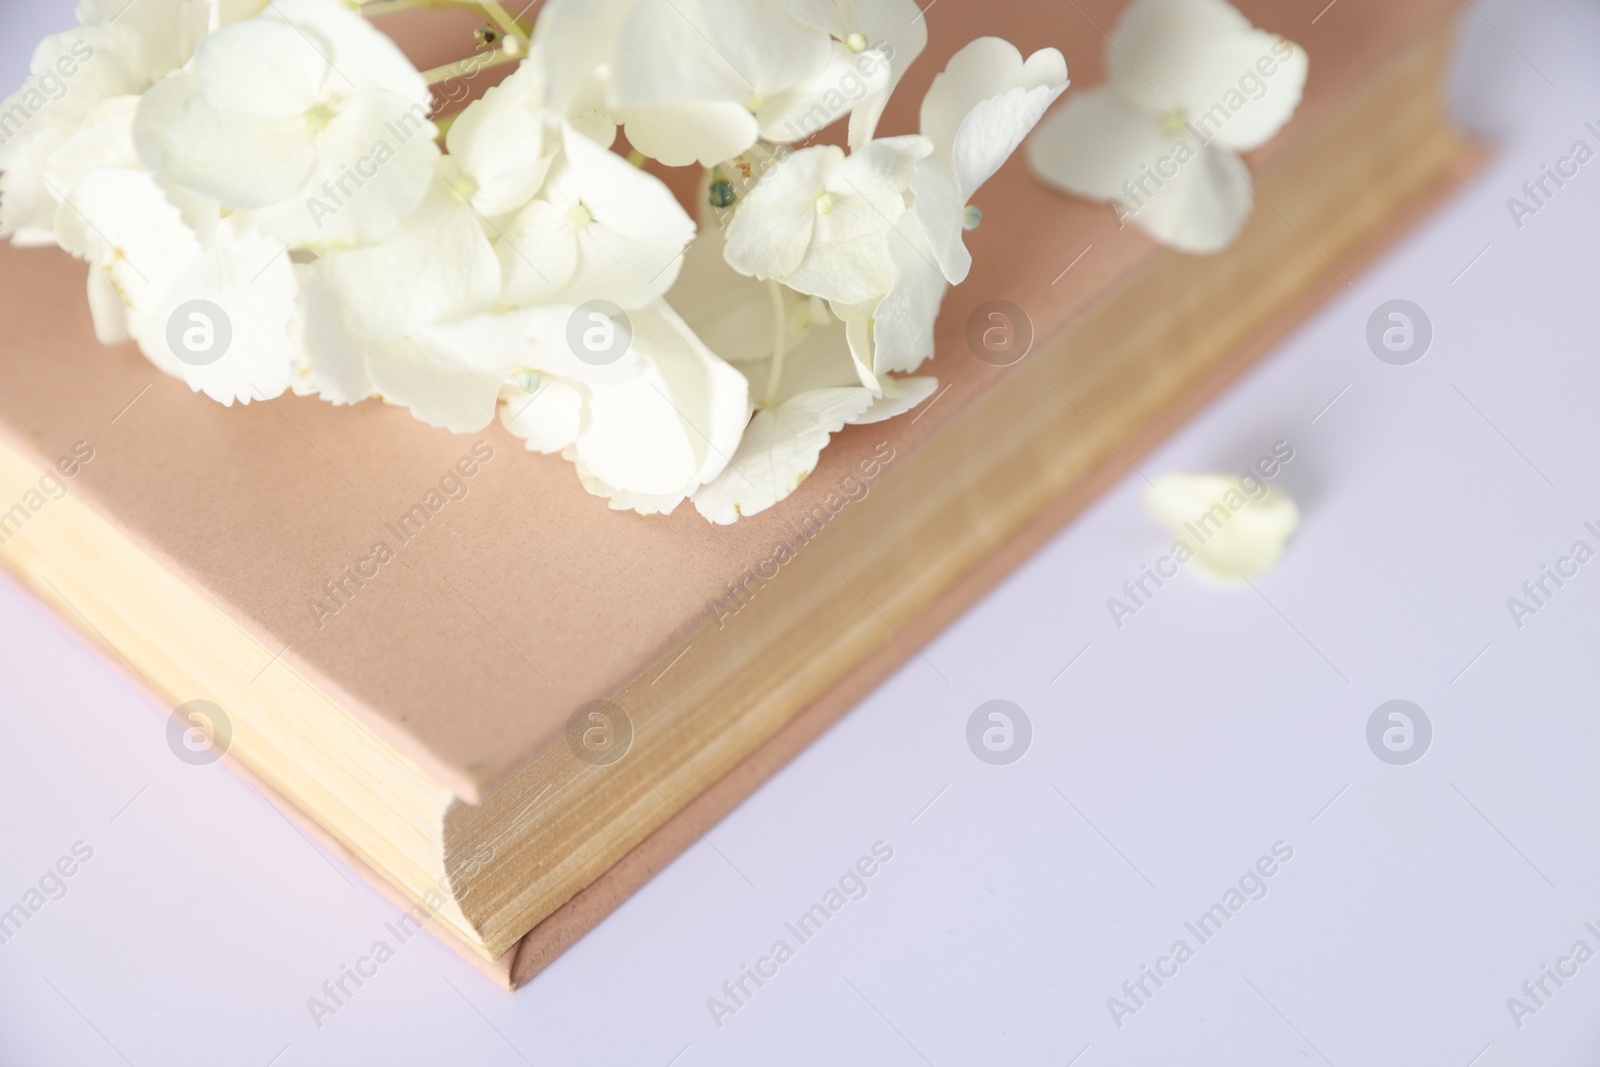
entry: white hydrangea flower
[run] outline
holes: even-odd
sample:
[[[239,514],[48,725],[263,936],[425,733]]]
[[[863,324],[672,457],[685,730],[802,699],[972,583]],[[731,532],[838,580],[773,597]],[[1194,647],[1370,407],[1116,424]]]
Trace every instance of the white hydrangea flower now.
[[[29,78],[20,89],[0,102],[0,234],[23,246],[46,246],[58,243],[53,227],[57,206],[69,190],[53,190],[44,176],[52,154],[82,129],[90,113],[107,100],[144,91],[140,42],[131,27],[87,26],[54,35],[41,42],[31,60]]]
[[[455,366],[422,340],[431,327],[483,315],[495,307],[504,281],[496,240],[504,234],[495,222],[521,210],[538,193],[559,153],[559,140],[552,144],[541,69],[525,61],[513,75],[460,113],[446,139],[451,154],[435,160],[433,180],[421,204],[389,238],[370,247],[330,253],[312,269],[304,270],[306,359],[298,367],[296,389],[320,394],[334,403],[354,403],[372,394],[409,408],[420,420],[458,432],[473,432],[491,423],[507,371]]]
[[[684,256],[680,277],[667,298],[696,334],[718,355],[735,364],[768,360],[776,349],[768,284],[732,270],[725,260],[726,231],[718,227],[715,210],[707,197],[710,175],[700,185],[700,222],[698,234]],[[787,314],[791,323],[802,321],[808,314],[800,307],[810,299],[791,290],[784,290]],[[791,334],[788,340],[796,344],[800,338]]]
[[[826,31],[853,53],[864,53],[869,49],[882,49],[888,64],[888,76],[864,83],[847,78],[839,90],[850,105],[849,145],[856,150],[873,139],[884,108],[906,71],[926,47],[928,39],[927,22],[919,5],[912,0],[783,0],[788,8],[802,22]]]
[[[1019,146],[1069,84],[1065,57],[1056,49],[1043,49],[1025,59],[1013,45],[995,37],[978,38],[956,54],[930,87],[921,108],[921,132],[934,142],[935,149],[927,164],[919,167],[913,186],[917,212],[940,269],[951,284],[961,284],[969,274],[972,260],[962,237],[969,223],[968,204],[979,188],[991,178]]]
[[[860,53],[819,26],[802,21],[782,0],[552,0],[543,11],[535,40],[551,71],[553,105],[565,116],[582,101],[594,99],[596,79],[603,88],[611,121],[625,126],[630,142],[645,155],[674,167],[698,162],[707,166],[741,155],[760,139],[784,143],[806,139],[818,130],[818,119],[843,119],[856,101],[849,97],[859,83],[861,100],[888,83],[891,65],[885,61],[862,63]],[[873,70],[871,85],[862,84],[862,67]]]
[[[371,392],[409,408],[420,420],[458,432],[473,432],[492,421],[502,386],[520,369],[512,363],[463,363],[438,346],[439,328],[487,316],[497,305],[514,308],[560,299],[570,306],[599,296],[635,307],[647,305],[673,282],[684,245],[693,235],[693,223],[657,179],[566,127],[554,158],[535,148],[545,127],[537,96],[539,80],[519,74],[464,113],[451,130],[451,154],[436,161],[436,177],[424,202],[388,240],[366,248],[330,253],[319,266],[337,299],[310,323],[321,328],[306,335],[311,358],[301,371],[302,388],[333,389],[330,399],[352,403]],[[489,216],[517,210],[533,194],[540,196],[501,228]],[[540,232],[527,221],[546,209],[560,218]],[[528,317],[501,316],[501,329],[527,329]],[[340,348],[358,352],[354,365]],[[500,349],[510,350],[509,334],[501,338]]]
[[[475,432],[492,422],[500,380],[491,375],[453,372],[436,361],[418,339],[429,326],[463,320],[493,310],[501,284],[500,262],[471,199],[482,188],[463,174],[454,157],[445,156],[435,160],[434,175],[422,203],[389,238],[374,245],[331,253],[316,264],[336,295],[340,314],[309,319],[305,343],[314,363],[340,359],[339,348],[356,348],[373,391],[389,402],[408,407],[419,420],[460,433]],[[340,370],[337,380],[360,382],[360,377]],[[333,399],[351,402],[361,397],[340,395]]]
[[[739,209],[728,228],[726,259],[736,271],[764,280],[779,281],[793,289],[841,304],[856,304],[884,293],[893,282],[893,268],[888,247],[894,223],[906,209],[905,200],[917,163],[931,152],[934,145],[925,137],[911,136],[873,141],[848,156],[837,146],[817,146],[788,154],[765,175]]]
[[[758,404],[738,448],[721,474],[694,494],[695,508],[710,522],[725,525],[769,509],[795,492],[815,469],[832,435],[851,425],[866,425],[894,418],[921,404],[938,389],[936,378],[874,378],[852,357],[844,323],[821,314],[822,321],[807,322],[797,332],[804,336],[796,348],[786,352],[773,390],[773,360],[738,365],[749,379],[753,397],[771,390]],[[807,303],[813,313],[820,313],[820,304]]]
[[[1066,82],[1058,52],[1023,58],[1003,42],[976,42],[934,83],[919,136],[874,139],[886,101],[928,39],[916,0],[550,0],[520,69],[454,118],[441,153],[427,79],[346,0],[79,0],[80,27],[41,45],[30,82],[0,105],[0,234],[21,243],[56,243],[88,262],[88,300],[102,341],[133,340],[156,366],[224,404],[274,398],[286,389],[345,405],[377,397],[451,432],[477,432],[498,414],[533,450],[566,456],[586,488],[619,509],[666,514],[690,499],[712,522],[730,522],[781,502],[812,473],[834,432],[902,415],[935,392],[933,378],[897,378],[931,352],[932,325],[947,285],[964,276],[966,203]],[[637,158],[747,168],[848,115],[850,152],[825,146],[794,153],[746,195],[729,229],[701,234],[663,181],[635,165]],[[601,329],[623,346],[599,361],[574,338]],[[608,150],[622,124],[638,152],[628,160]],[[513,31],[492,61],[516,60],[526,41]],[[702,204],[734,201],[707,176]],[[596,305],[628,308],[612,321]]]
[[[99,104],[84,117],[81,128],[53,151],[46,161],[43,176],[46,186],[67,197],[85,175],[102,166],[141,169],[134,144],[133,125],[140,98],[132,95],[111,97]],[[65,226],[78,225],[71,204],[63,202],[56,207],[55,231],[60,234]]]
[[[510,215],[525,207],[541,189],[560,148],[560,129],[553,125],[546,105],[544,72],[538,63],[525,59],[514,73],[466,108],[452,124],[445,140],[448,151],[472,187],[469,199],[474,209],[488,220]]]
[[[213,0],[80,0],[76,8],[77,18],[82,25],[114,25],[132,33],[138,42],[131,56],[131,71],[146,85],[153,84],[188,62],[201,40],[224,16],[237,17],[241,12],[222,12]]]
[[[830,314],[824,300],[769,282],[761,283],[732,271],[724,258],[721,232],[703,214],[702,233],[688,257],[683,278],[668,296],[698,335],[714,342],[749,379],[752,419],[725,471],[693,495],[697,510],[710,521],[724,525],[765,510],[789,497],[815,469],[832,435],[849,425],[862,425],[894,418],[926,400],[938,387],[934,378],[899,379],[876,376],[853,356],[845,323]]]
[[[347,322],[339,291],[328,279],[325,266],[320,262],[294,266],[300,291],[299,312],[294,329],[301,345],[291,378],[291,387],[296,395],[317,396],[333,405],[352,405],[372,397],[376,391],[369,369],[373,349],[382,344],[355,331]]]
[[[241,0],[81,0],[76,11],[82,27],[48,37],[35,52],[26,84],[0,104],[0,235],[26,247],[58,243],[49,221],[69,190],[45,175],[53,152],[82,129],[82,122],[104,102],[118,96],[137,96],[184,64],[209,29],[247,13]],[[76,153],[80,172],[87,155],[81,142]]]
[[[1149,514],[1176,536],[1193,559],[1211,576],[1227,581],[1247,580],[1278,565],[1289,539],[1300,525],[1300,510],[1286,493],[1257,480],[1251,486],[1235,475],[1176,473],[1159,477],[1147,487],[1144,495]]]
[[[295,367],[294,391],[303,395],[316,395],[333,404],[353,404],[374,396],[409,409],[418,420],[458,433],[477,432],[492,422],[503,375],[469,370],[439,359],[436,350],[412,337],[373,337],[352,326],[344,312],[341,292],[314,267],[300,268],[302,357]]]
[[[547,0],[539,15],[531,45],[531,57],[544,73],[548,108],[555,118],[572,125],[603,147],[610,147],[615,140],[617,123],[610,110],[610,62],[621,25],[635,0]]]
[[[659,298],[675,282],[684,250],[694,235],[696,225],[661,181],[567,126],[562,137],[562,153],[537,197],[504,228],[499,250],[505,273],[504,305],[517,306],[557,301],[575,305],[602,298],[624,307],[641,307]]]
[[[443,358],[511,380],[501,397],[501,421],[534,451],[562,454],[575,464],[582,484],[590,493],[607,498],[614,509],[667,514],[723,470],[738,446],[748,417],[748,388],[745,377],[710,351],[663,301],[630,313],[631,334],[622,334],[627,350],[614,361],[597,366],[574,356],[568,334],[576,308],[544,307],[485,316],[429,330],[426,342]]]
[[[883,298],[871,307],[862,306],[844,311],[851,324],[850,341],[859,358],[879,375],[912,372],[935,354],[934,332],[940,309],[950,286],[937,263],[920,218],[909,212],[896,227],[897,239],[889,244],[894,266],[894,282]]]
[[[1254,191],[1248,169],[1238,154],[1261,146],[1281,129],[1299,105],[1308,71],[1306,51],[1282,38],[1256,29],[1225,0],[1133,0],[1110,37],[1107,55],[1109,82],[1074,96],[1042,126],[1028,148],[1032,168],[1044,182],[1078,196],[1115,203],[1119,218],[1132,221],[1164,244],[1192,253],[1214,253],[1228,246],[1239,235],[1253,207]]]
[[[108,345],[134,338],[155,366],[177,378],[180,366],[166,347],[161,314],[163,295],[160,281],[174,272],[174,264],[198,253],[198,240],[147,173],[131,168],[97,168],[74,185],[73,197],[63,203],[60,230],[63,249],[89,262],[88,285],[89,301],[98,338]],[[85,212],[92,212],[102,221],[97,225],[88,223]]]
[[[56,206],[51,238],[69,252],[92,263],[88,276],[89,302],[98,340],[111,345],[130,339],[130,306],[123,301],[123,295],[133,293],[143,281],[124,265],[102,259],[110,251],[72,198],[84,177],[106,167],[142,171],[134,145],[133,118],[140,101],[136,95],[109,97],[85,116],[81,128],[48,156],[43,175],[44,185],[62,199]],[[162,344],[149,353],[151,358],[177,377],[177,366],[166,367],[171,358]],[[114,287],[112,266],[120,266],[129,277]],[[120,203],[92,193],[90,199],[113,206]],[[145,187],[141,183],[135,195],[143,196]],[[121,211],[121,205],[99,210]],[[157,217],[165,217],[164,209]]]
[[[97,335],[106,344],[133,338],[153,364],[224,404],[270,398],[282,392],[297,348],[287,328],[294,314],[296,287],[283,246],[262,236],[245,215],[223,217],[216,203],[164,189],[143,169],[137,147],[137,117],[144,98],[130,92],[104,97],[73,124],[57,124],[52,132],[28,145],[37,158],[41,143],[51,147],[37,176],[27,167],[12,169],[8,177],[35,181],[49,193],[31,209],[53,211],[49,238],[90,263],[87,288]],[[188,59],[208,28],[246,12],[241,4],[215,5],[194,0],[84,0],[77,14],[88,26],[69,38],[83,55],[81,78],[97,63],[100,76],[67,87],[67,97],[80,88],[79,104],[114,86],[146,91],[178,81],[174,67]],[[228,347],[218,359],[198,358],[194,351],[174,352],[169,326],[177,315],[182,324],[177,336],[206,342],[221,335]],[[199,300],[207,304],[194,334],[182,311]]]
[[[288,255],[276,241],[258,232],[243,216],[215,217],[203,237],[191,229],[148,172],[104,165],[88,172],[77,183],[61,214],[63,246],[91,264],[90,294],[99,333],[113,337],[125,329],[155,365],[223,404],[271,399],[286,390],[298,347],[293,335],[298,289]],[[173,350],[172,336],[190,339],[184,352]],[[120,323],[114,315],[113,296],[126,307]]]
[[[914,209],[899,219],[887,246],[892,262],[892,281],[878,301],[840,310],[851,323],[851,342],[860,361],[871,367],[874,374],[909,373],[933,355],[933,329],[948,286],[966,280],[972,262],[963,237],[970,220],[969,200],[997,172],[1069,83],[1065,60],[1057,49],[1042,49],[1025,60],[1015,47],[998,38],[980,38],[959,51],[933,82],[921,106],[921,133],[934,145],[931,154],[917,164],[911,186]]]
[[[203,40],[181,85],[186,97],[161,131],[157,164],[165,177],[230,209],[250,211],[260,227],[285,243],[316,249],[341,247],[383,239],[419,204],[428,187],[437,151],[435,126],[427,119],[431,98],[426,82],[389,38],[336,0],[275,0],[260,16],[220,29]]]

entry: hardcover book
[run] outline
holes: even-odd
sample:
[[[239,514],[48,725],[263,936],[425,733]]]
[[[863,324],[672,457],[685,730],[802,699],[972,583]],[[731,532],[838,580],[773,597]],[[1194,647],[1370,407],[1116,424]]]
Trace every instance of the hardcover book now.
[[[127,347],[100,346],[84,298],[84,265],[57,251],[0,246],[0,302],[7,323],[0,394],[0,562],[139,681],[161,705],[176,754],[225,761],[316,832],[423,924],[509,989],[528,980],[699,836],[1180,423],[1230,382],[1466,174],[1479,156],[1452,128],[1441,98],[1456,0],[1344,0],[1322,12],[1285,0],[1243,0],[1245,16],[1307,48],[1312,67],[1303,103],[1284,133],[1250,156],[1257,202],[1242,236],[1223,254],[1199,257],[1160,247],[1107,206],[1067,197],[1036,180],[1019,154],[979,194],[983,223],[966,236],[977,268],[943,304],[931,373],[940,387],[911,417],[846,429],[787,501],[728,527],[708,524],[689,507],[663,517],[613,511],[579,485],[566,461],[529,451],[498,424],[471,436],[430,428],[377,400],[345,408],[293,396],[227,407],[203,401]],[[989,5],[950,0],[930,20],[931,42],[882,122],[891,133],[916,128],[912,101],[974,31],[1066,53],[1075,89],[1104,80],[1104,37],[1124,5],[1117,0]],[[447,60],[422,14],[394,31],[419,65]]]

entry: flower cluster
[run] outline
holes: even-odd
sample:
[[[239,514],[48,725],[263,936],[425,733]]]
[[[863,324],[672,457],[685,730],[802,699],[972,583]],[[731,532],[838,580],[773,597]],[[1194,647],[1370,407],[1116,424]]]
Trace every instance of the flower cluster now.
[[[935,392],[932,379],[911,376],[933,353],[933,324],[945,292],[971,269],[963,234],[979,217],[969,203],[1068,85],[1064,58],[1052,48],[1025,58],[1004,40],[980,38],[955,55],[924,98],[918,134],[878,138],[884,105],[928,38],[914,0],[548,0],[531,32],[491,0],[81,0],[79,27],[43,42],[29,83],[0,106],[0,234],[26,245],[56,244],[89,263],[88,301],[102,342],[132,339],[156,366],[224,405],[300,393],[347,405],[377,396],[431,425],[467,434],[498,418],[531,449],[567,457],[586,488],[619,509],[668,514],[687,500],[716,524],[771,508],[808,477],[833,433],[903,414]],[[478,7],[494,22],[480,36],[494,56],[420,73],[373,21],[380,12],[418,6]],[[432,86],[494,62],[516,63],[511,75],[456,115],[438,116]],[[700,168],[697,219],[645,165]],[[803,143],[847,118],[847,147]]]

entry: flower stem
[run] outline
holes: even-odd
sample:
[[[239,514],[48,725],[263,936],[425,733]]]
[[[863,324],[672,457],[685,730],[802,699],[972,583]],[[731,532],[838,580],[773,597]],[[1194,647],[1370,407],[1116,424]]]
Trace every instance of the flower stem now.
[[[481,9],[497,24],[504,35],[516,39],[525,51],[530,38],[530,32],[497,0],[357,0],[362,16],[373,17],[419,9],[454,9],[468,7]]]
[[[510,63],[519,62],[524,56],[522,52],[514,52],[503,49],[494,49],[486,58],[482,55],[476,55],[472,57],[423,72],[423,76],[430,86],[435,85],[457,78],[468,78],[483,70]]]
[[[450,130],[462,112],[455,112],[450,114],[437,116],[432,119],[438,131],[437,140],[443,146]]]
[[[479,6],[479,0],[357,0],[360,13],[365,17],[378,17],[389,14],[418,9],[440,9]]]
[[[787,345],[787,315],[781,286],[774,280],[767,283],[771,300],[774,323],[774,348],[767,386],[762,408],[771,410],[776,404],[784,369]]]

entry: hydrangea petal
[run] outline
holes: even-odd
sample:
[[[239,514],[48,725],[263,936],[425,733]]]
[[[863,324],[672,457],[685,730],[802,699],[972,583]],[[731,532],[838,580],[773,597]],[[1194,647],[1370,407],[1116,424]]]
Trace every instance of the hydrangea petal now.
[[[1022,110],[1042,112],[1069,84],[1065,60],[1057,49],[1042,49],[1025,59],[1014,45],[999,38],[985,37],[973,41],[956,53],[930,86],[921,107],[921,132],[933,140],[935,158],[948,159],[961,180],[963,195],[969,198],[1019,144],[1027,129],[1016,135],[1017,122],[1009,116],[1006,128],[993,132],[994,139],[1011,142],[1006,152],[964,149],[966,160],[958,169],[955,156],[964,128],[973,112],[987,101],[1019,88],[1028,102]]]
[[[535,200],[520,212],[502,232],[496,248],[505,283],[501,301],[510,306],[522,306],[554,299],[570,282],[577,272],[578,250],[577,238],[567,214],[546,200]]]
[[[329,278],[339,290],[355,327],[373,338],[400,339],[411,335],[418,327],[467,318],[491,310],[501,287],[499,261],[472,207],[459,196],[453,182],[458,175],[448,156],[437,160],[434,180],[421,206],[389,240],[368,247],[336,252],[326,257]]]
[[[474,433],[489,425],[494,419],[502,382],[501,375],[469,372],[442,365],[431,359],[421,345],[409,340],[373,340],[368,341],[367,364],[374,387],[388,402],[407,407],[416,418],[425,423],[457,433]]]
[[[318,103],[328,71],[326,60],[291,26],[275,20],[255,19],[214,34],[201,45],[194,60],[196,84],[181,113],[166,128],[162,156],[165,171],[178,182],[235,208],[258,209],[290,196],[306,185],[316,161],[315,132],[306,116]]]
[[[794,18],[777,0],[640,0],[622,22],[611,67],[617,115],[626,122],[629,139],[643,152],[670,165],[685,165],[696,160],[709,166],[741,154],[755,142],[762,126],[756,117],[766,100],[807,82],[829,66],[836,54],[832,38]]]
[[[382,89],[422,102],[429,100],[427,82],[395,42],[347,4],[325,0],[266,0],[254,22],[277,23],[288,26],[308,40],[309,46],[323,55],[331,70],[327,82],[349,92]]]
[[[579,466],[580,476],[616,493],[652,498],[651,510],[671,510],[658,504],[667,499],[683,500],[723,470],[739,444],[748,418],[748,383],[743,375],[709,351],[670,308],[660,303],[634,314],[635,343],[645,363],[645,374],[620,386],[589,386],[588,416],[583,431],[567,453]]]
[[[1174,109],[1192,115],[1216,102],[1229,83],[1238,77],[1239,70],[1219,69],[1214,44],[1254,32],[1249,20],[1225,0],[1131,0],[1109,37],[1106,51],[1107,69],[1111,85],[1126,99],[1161,115]]]
[[[873,373],[880,378],[892,372],[911,373],[934,354],[934,327],[949,284],[934,259],[926,236],[916,214],[908,213],[900,220],[888,245],[894,268],[894,283],[873,312]]]
[[[720,476],[693,495],[697,511],[711,522],[724,526],[767,509],[791,495],[814,470],[831,436],[867,410],[874,400],[867,390],[859,388],[828,388],[801,393],[775,408],[758,412],[746,431],[736,454]]]
[[[919,161],[928,157],[934,150],[934,144],[929,138],[919,135],[907,135],[897,137],[878,139],[855,151],[828,171],[825,177],[825,189],[836,194],[853,196],[863,201],[876,204],[899,197],[909,186]]]
[[[1309,70],[1307,51],[1280,37],[1255,30],[1220,41],[1209,48],[1218,74],[1226,72],[1227,84],[1203,111],[1192,112],[1191,123],[1200,134],[1237,151],[1251,151],[1275,136],[1290,119],[1301,102]],[[1263,65],[1273,70],[1271,76],[1263,76]]]
[[[349,247],[381,240],[395,232],[404,217],[416,209],[428,189],[439,154],[434,138],[437,129],[425,116],[427,110],[395,94],[375,91],[351,101],[326,126],[315,140],[315,161],[302,189],[252,213],[258,224],[282,242],[317,250]]]
[[[815,146],[787,155],[765,175],[741,205],[728,227],[725,253],[728,263],[738,272],[760,279],[783,278],[799,267],[812,240],[817,218],[817,200],[825,191],[826,173],[844,159],[843,150],[835,146]]]
[[[1244,580],[1276,567],[1300,520],[1299,509],[1288,495],[1272,486],[1252,497],[1234,476],[1206,474],[1177,473],[1158,477],[1145,491],[1145,502],[1152,517],[1175,534],[1205,571],[1222,580]]]
[[[139,58],[137,73],[149,82],[154,82],[186,63],[210,28],[212,0],[80,0],[75,11],[79,22],[86,25],[117,24],[131,29],[139,39]]]
[[[622,384],[640,376],[644,359],[627,334],[623,334],[624,351],[616,360],[603,364],[588,363],[573,353],[569,335],[577,309],[561,306],[541,306],[492,315],[481,315],[458,322],[425,328],[417,335],[437,361],[472,371],[498,373],[504,378],[520,368],[545,376],[592,384]]]
[[[319,263],[295,266],[300,289],[300,333],[303,352],[296,369],[294,388],[297,394],[315,394],[335,405],[354,404],[372,396],[375,390],[367,364],[368,339],[352,330],[346,322],[337,289],[328,281],[324,266]]]
[[[179,373],[191,386],[223,404],[272,399],[287,390],[299,350],[293,328],[297,315],[298,285],[290,259],[278,242],[254,229],[247,220],[236,216],[221,220],[206,248],[175,273],[163,297],[162,322],[179,318],[190,304],[201,300],[219,309],[227,317],[231,343],[220,359],[204,364],[180,360]]]
[[[668,166],[679,167],[698,163],[709,166],[736,156],[748,149],[759,137],[760,128],[754,115],[743,105],[725,101],[692,102],[655,102],[616,106],[615,117],[625,128],[627,137],[636,149]]]
[[[701,339],[722,358],[739,364],[770,358],[774,347],[774,331],[771,320],[770,295],[764,282],[733,270],[724,257],[726,240],[706,196],[706,183],[702,183],[702,207],[699,233],[684,256],[682,272],[666,299]]]
[[[885,375],[879,381],[884,394],[875,400],[870,408],[860,416],[852,420],[851,425],[870,425],[894,419],[918,407],[938,390],[940,384],[936,378],[924,377],[899,378]]]
[[[390,39],[344,5],[326,0],[275,0],[260,16],[220,29],[202,41],[191,64],[195,79],[178,115],[166,124],[158,154],[165,176],[232,209],[274,209],[264,223],[285,242],[321,245],[380,239],[393,229],[395,214],[412,210],[426,188],[436,130],[426,119],[430,100],[427,84]],[[322,241],[321,216],[309,198],[326,195],[337,211],[330,225],[344,240]]]
[[[558,453],[573,444],[581,430],[585,396],[578,389],[559,381],[547,380],[533,394],[514,387],[507,387],[501,392],[500,421],[512,434],[524,440],[528,449],[546,454]]]
[[[106,166],[136,169],[139,163],[133,140],[133,124],[139,101],[139,97],[128,95],[111,98],[101,103],[86,116],[82,128],[50,154],[45,166],[44,178],[48,186],[64,195],[68,194],[85,174],[97,167]]]
[[[1166,133],[1159,119],[1129,103],[1107,85],[1073,93],[1056,111],[1044,120],[1026,148],[1033,173],[1048,184],[1078,196],[1099,200],[1111,200],[1126,196],[1125,184],[1140,179],[1143,169],[1166,155],[1179,137]]]
[[[886,246],[886,235],[905,209],[904,194],[917,164],[932,148],[927,138],[913,136],[880,140],[846,158],[838,147],[820,146],[792,154],[765,176],[735,216],[729,230],[727,261],[740,273],[780,281],[797,291],[846,305],[876,298],[892,284],[893,268]]]
[[[510,214],[525,206],[540,189],[555,155],[545,144],[543,71],[532,60],[525,60],[513,74],[468,106],[452,124],[446,142],[450,153],[478,187],[472,204],[483,215],[493,217]]]
[[[846,324],[837,318],[824,323],[810,325],[798,343],[787,352],[782,380],[775,398],[777,404],[785,403],[803,393],[838,387],[861,387],[874,394],[880,391],[879,383],[869,374],[863,374],[850,349]],[[765,364],[746,368],[761,392],[767,387],[771,360]]]
[[[761,96],[756,115],[761,136],[771,142],[787,144],[808,140],[863,105],[880,109],[887,96],[891,76],[890,63],[878,52],[857,54],[835,41],[829,62],[804,81],[779,92]]]
[[[92,270],[101,273],[132,314],[154,322],[160,319],[164,289],[177,271],[200,254],[202,245],[149,173],[108,166],[87,172],[70,192],[62,214],[63,244],[70,252],[88,260]],[[162,332],[152,333],[148,344],[136,333],[147,356],[164,369],[176,369]]]
[[[594,72],[610,59],[610,50],[620,31],[623,22],[635,0],[548,0],[539,14],[532,43],[532,52],[545,75],[549,105],[556,117],[570,118],[579,100],[592,86]]]
[[[1019,50],[1004,40],[990,37],[977,39],[957,53],[932,83],[921,108],[922,132],[934,141],[933,157],[921,168],[914,184],[917,211],[934,256],[948,281],[957,285],[967,278],[973,262],[964,242],[965,207],[972,197],[1002,166],[1068,85],[1066,62],[1058,50],[1043,49],[1024,60]]]
[[[92,110],[107,99],[141,92],[146,86],[137,71],[138,40],[129,27],[85,26],[47,37],[36,48],[30,64],[31,75],[23,86],[0,102],[0,238],[9,237],[18,245],[34,247],[57,243],[53,228],[58,203],[68,190],[51,189],[44,174],[50,155],[78,131]],[[54,86],[64,68],[75,71],[61,92]]]
[[[568,128],[562,141],[578,197],[595,224],[619,238],[595,237],[586,259],[582,253],[587,226],[580,230],[580,275],[596,287],[615,286],[614,301],[625,306],[643,306],[667,291],[676,279],[681,254],[695,235],[696,225],[662,181]],[[631,252],[619,247],[625,243],[634,246]]]
[[[1122,218],[1137,225],[1166,245],[1194,254],[1212,254],[1224,250],[1238,237],[1253,210],[1254,188],[1248,168],[1238,156],[1224,147],[1198,146],[1193,159],[1178,168],[1176,176],[1149,197],[1136,204],[1124,203]]]
[[[874,48],[886,46],[891,50],[889,79],[880,90],[872,91],[852,110],[849,139],[852,148],[861,147],[874,136],[885,106],[905,73],[926,47],[928,40],[927,20],[914,0],[853,0],[856,31],[861,33]]]
[[[87,296],[97,340],[103,345],[112,346],[129,340],[128,309],[105,273],[99,270],[90,270],[87,276]]]

